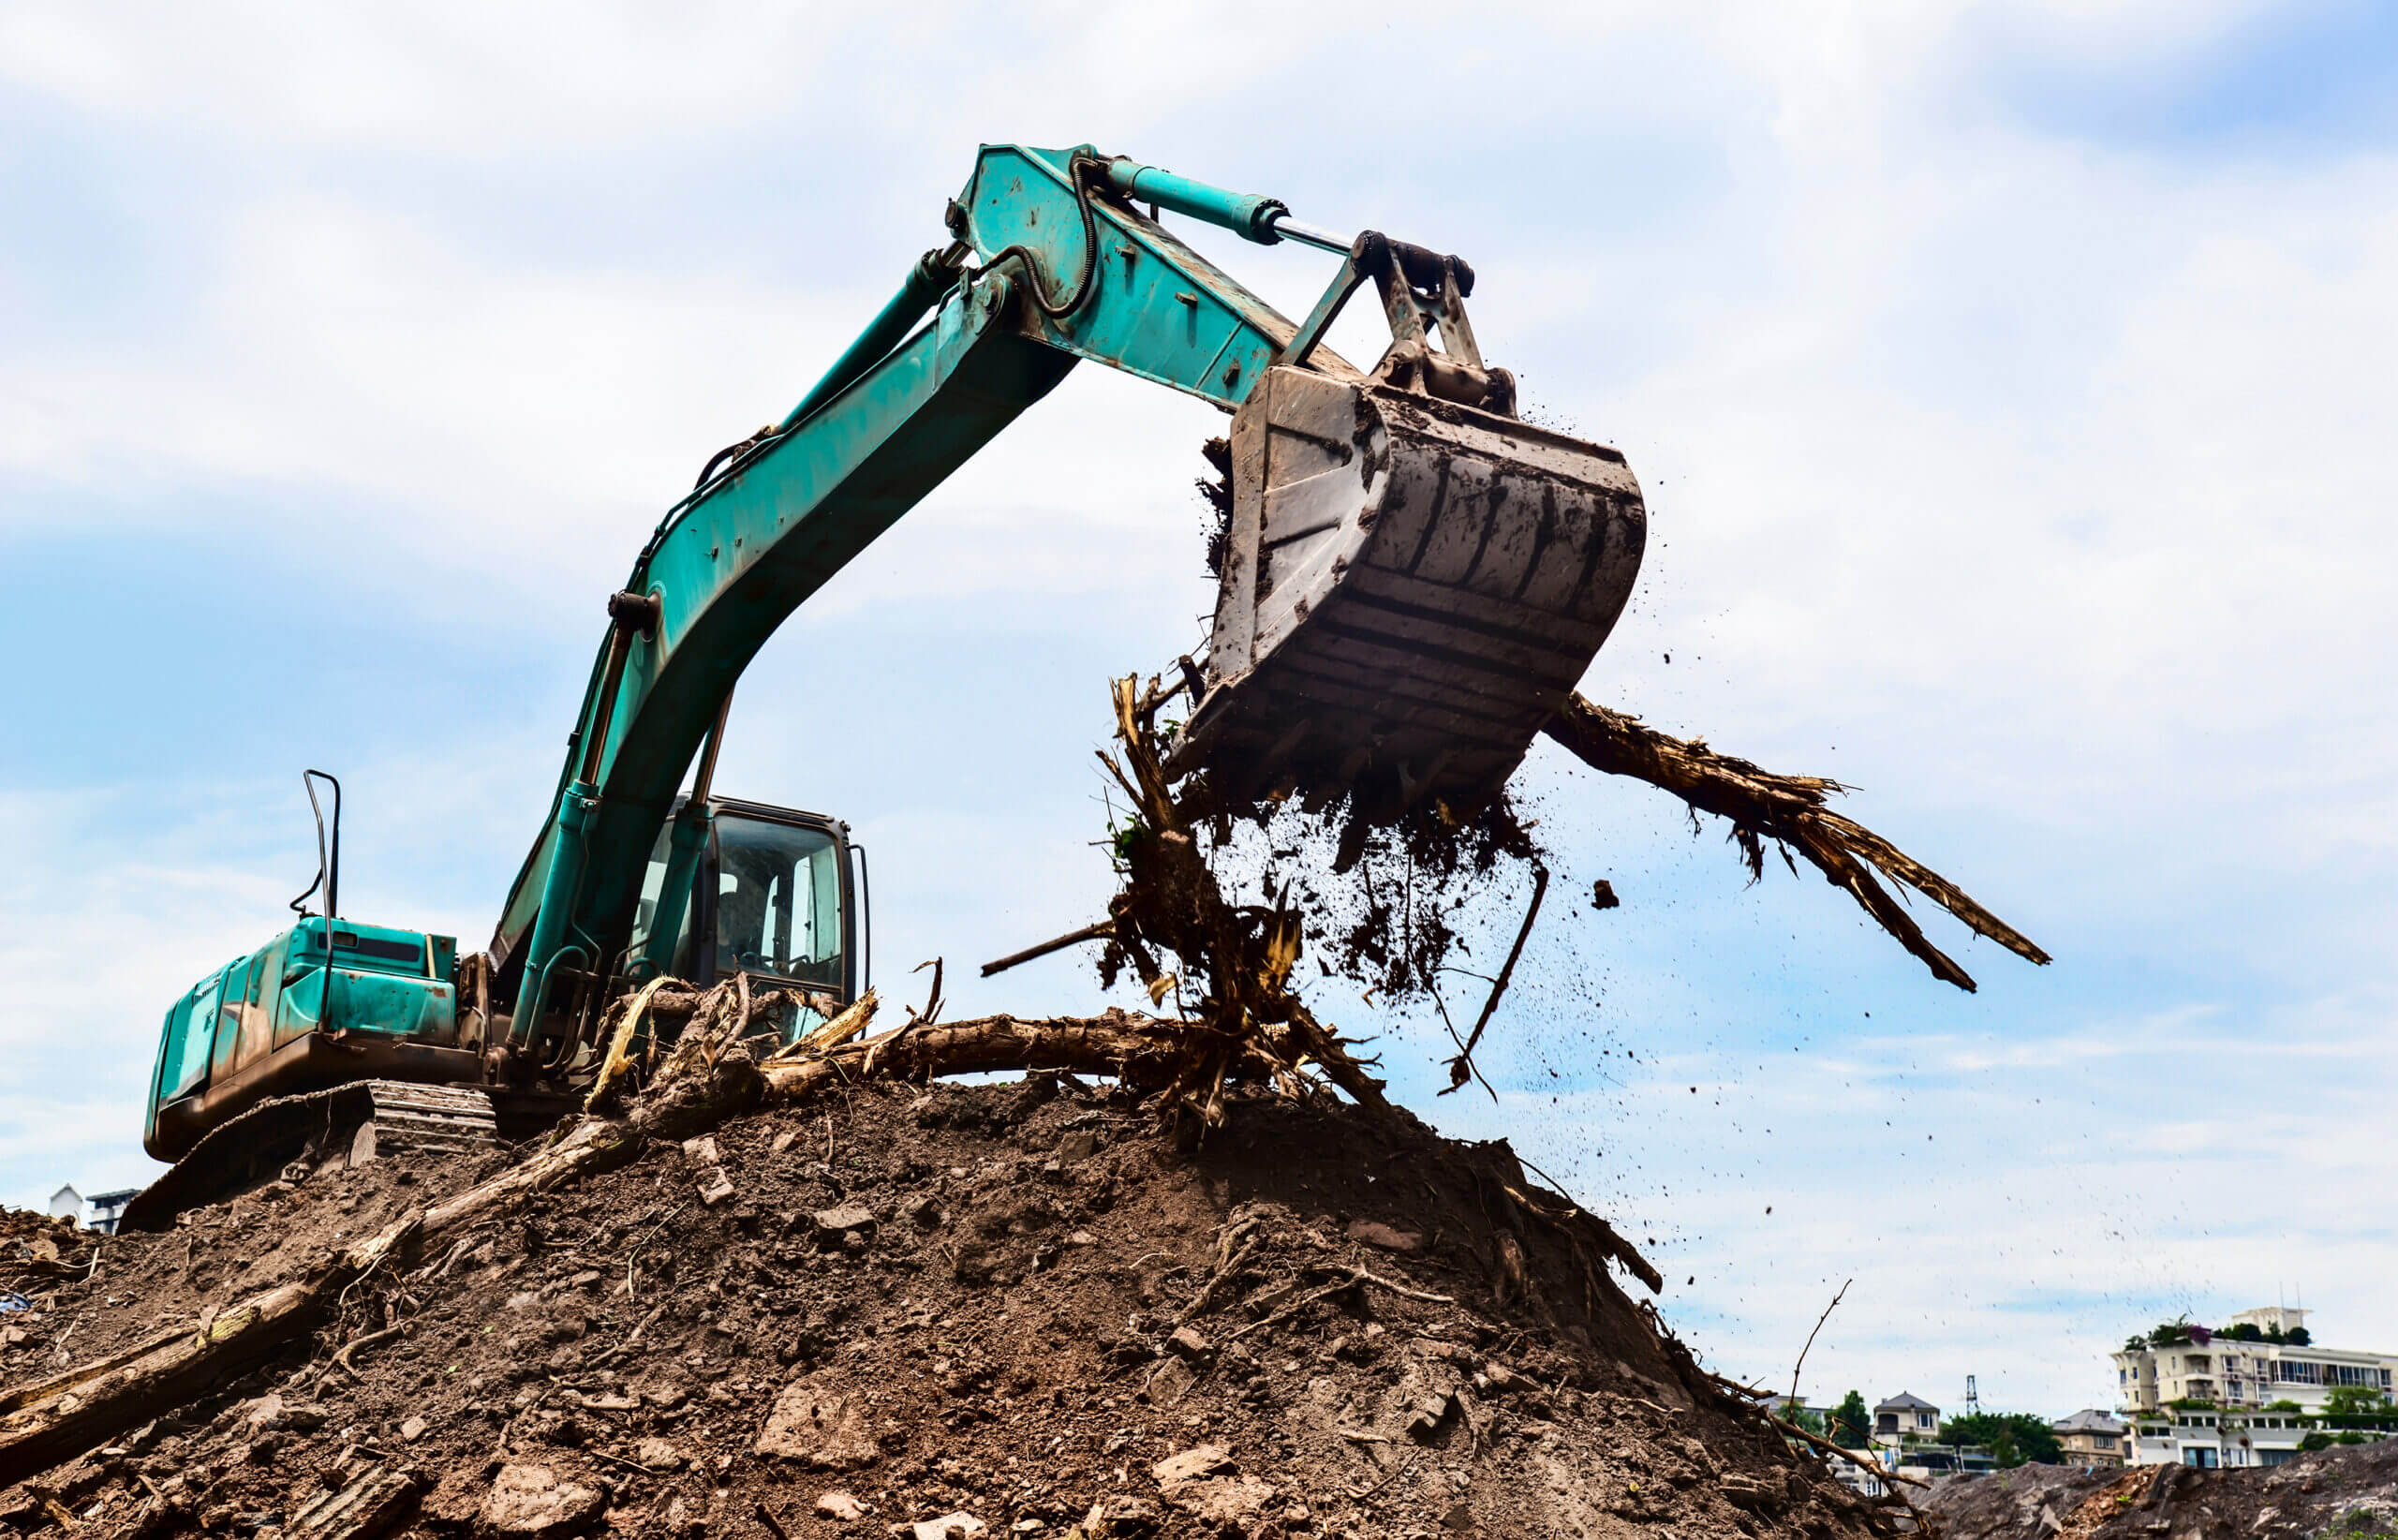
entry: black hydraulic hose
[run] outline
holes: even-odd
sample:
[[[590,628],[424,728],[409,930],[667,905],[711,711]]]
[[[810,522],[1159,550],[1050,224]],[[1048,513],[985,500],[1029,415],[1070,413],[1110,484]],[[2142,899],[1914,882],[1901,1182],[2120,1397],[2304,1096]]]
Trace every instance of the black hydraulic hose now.
[[[1088,154],[1071,157],[1067,170],[1075,194],[1084,237],[1084,249],[1080,274],[1070,298],[1053,301],[1044,285],[1035,254],[1018,243],[1002,249],[983,265],[984,272],[1011,257],[1021,258],[1031,300],[1045,317],[1058,320],[1079,309],[1093,291],[1098,248],[1096,215],[1091,201],[1090,178],[1104,170],[1105,160]],[[639,588],[651,558],[678,516],[713,480],[721,466],[777,441],[790,424],[772,425],[748,438],[722,449],[710,458],[689,494],[666,511],[635,561],[628,586]],[[952,204],[952,233],[961,235],[963,211]]]
[[[769,429],[719,450],[707,462],[693,485],[694,492],[705,486],[715,476],[719,466],[761,442],[773,430]]]

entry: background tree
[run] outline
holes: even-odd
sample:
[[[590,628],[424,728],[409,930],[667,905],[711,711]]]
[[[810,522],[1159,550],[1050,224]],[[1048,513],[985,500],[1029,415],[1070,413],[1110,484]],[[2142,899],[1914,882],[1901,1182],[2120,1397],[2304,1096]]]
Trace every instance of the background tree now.
[[[1780,1414],[1784,1420],[1803,1430],[1822,1436],[1826,1431],[1824,1415],[1816,1410],[1795,1401],[1785,1403]]]
[[[2343,1385],[2331,1389],[2327,1394],[2323,1410],[2330,1414],[2372,1414],[2388,1413],[2391,1409],[2389,1399],[2377,1388],[2360,1385]]]
[[[2300,1346],[2311,1345],[2311,1333],[2303,1325],[2289,1329],[2286,1339],[2288,1344]]]
[[[2048,1420],[2034,1414],[1981,1413],[1953,1418],[1942,1424],[1938,1436],[1942,1443],[1987,1446],[2001,1468],[2011,1468],[2029,1462],[2054,1464],[2063,1462],[2063,1448]]]
[[[1832,1429],[1830,1435],[1834,1443],[1845,1448],[1863,1448],[1868,1445],[1871,1427],[1871,1414],[1858,1390],[1851,1389],[1831,1414]]]

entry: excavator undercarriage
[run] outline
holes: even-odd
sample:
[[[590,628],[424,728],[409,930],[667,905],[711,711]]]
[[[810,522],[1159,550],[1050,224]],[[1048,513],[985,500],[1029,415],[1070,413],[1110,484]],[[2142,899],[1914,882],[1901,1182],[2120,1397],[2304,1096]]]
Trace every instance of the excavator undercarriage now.
[[[577,1100],[562,1092],[366,1079],[263,1102],[207,1132],[168,1172],[130,1200],[119,1222],[127,1230],[163,1230],[183,1208],[214,1201],[276,1179],[297,1180],[322,1172],[336,1172],[392,1156],[422,1152],[474,1156],[535,1135],[574,1108]]]

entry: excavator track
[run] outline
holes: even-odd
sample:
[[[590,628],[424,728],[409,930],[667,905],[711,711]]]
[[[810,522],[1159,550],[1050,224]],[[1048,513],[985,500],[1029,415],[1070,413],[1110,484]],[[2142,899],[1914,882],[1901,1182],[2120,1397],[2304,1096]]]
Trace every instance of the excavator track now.
[[[177,1162],[129,1203],[119,1223],[126,1228],[149,1231],[168,1229],[179,1214],[275,1178],[296,1162],[306,1162],[313,1170],[361,1164],[377,1158],[417,1151],[469,1153],[500,1147],[499,1110],[490,1094],[479,1088],[369,1080],[266,1101],[207,1133]]]
[[[348,1149],[348,1163],[359,1164],[380,1156],[417,1150],[471,1152],[499,1145],[496,1109],[489,1095],[480,1089],[391,1081],[368,1081],[358,1087],[372,1097],[373,1114],[359,1126]]]

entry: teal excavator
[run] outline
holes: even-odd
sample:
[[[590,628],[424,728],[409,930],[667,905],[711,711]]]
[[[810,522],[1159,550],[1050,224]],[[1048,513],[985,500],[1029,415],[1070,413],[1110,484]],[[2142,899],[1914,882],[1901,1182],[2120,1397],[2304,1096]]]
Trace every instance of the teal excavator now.
[[[1395,809],[1434,796],[1465,807],[1496,793],[1596,654],[1629,597],[1643,549],[1645,515],[1638,486],[1619,452],[1521,421],[1511,375],[1485,363],[1464,309],[1475,279],[1467,262],[1369,230],[1352,239],[1295,221],[1279,200],[1227,191],[1096,150],[989,145],[944,216],[951,241],[918,260],[897,293],[787,416],[709,458],[695,488],[664,513],[615,594],[545,825],[517,875],[487,950],[461,958],[452,938],[357,922],[339,913],[339,787],[329,833],[318,802],[319,874],[289,930],[206,977],[166,1013],[148,1107],[144,1148],[175,1166],[135,1201],[124,1222],[141,1228],[290,1167],[511,1138],[557,1116],[587,1077],[605,1005],[660,973],[702,984],[746,973],[809,1001],[791,1029],[853,1000],[866,985],[866,866],[838,820],[717,796],[712,775],[736,679],[785,617],[1085,358],[1203,398],[1230,414],[1231,504],[1218,604],[1203,658],[1180,661],[1192,706],[1168,771],[1360,797]],[[1311,312],[1295,324],[1174,236],[1166,214],[1332,254],[1340,266]],[[1346,302],[1370,284],[1392,338],[1371,369],[1352,365],[1324,342]]]

